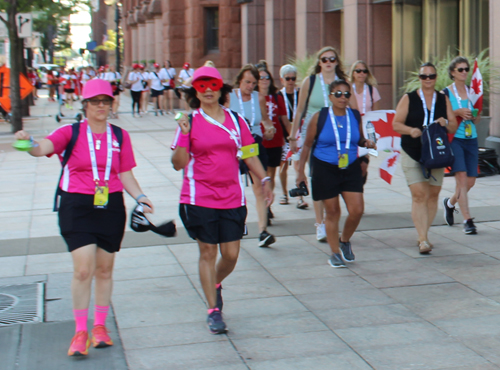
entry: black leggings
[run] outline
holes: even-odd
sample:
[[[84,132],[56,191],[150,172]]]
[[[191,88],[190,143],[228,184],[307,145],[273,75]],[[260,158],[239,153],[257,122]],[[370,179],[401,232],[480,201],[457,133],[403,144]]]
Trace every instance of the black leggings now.
[[[134,112],[134,108],[137,103],[137,113],[139,113],[140,106],[140,102],[142,91],[132,91],[131,89],[132,105],[132,113]]]

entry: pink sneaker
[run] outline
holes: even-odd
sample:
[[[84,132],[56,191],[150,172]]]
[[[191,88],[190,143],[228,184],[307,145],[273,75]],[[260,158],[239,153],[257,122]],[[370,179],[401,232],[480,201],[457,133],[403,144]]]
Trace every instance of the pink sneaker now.
[[[88,350],[90,346],[90,341],[89,336],[87,331],[78,331],[72,339],[70,347],[68,351],[68,356],[84,356],[88,355]]]
[[[102,348],[110,346],[114,345],[113,344],[113,340],[109,337],[107,328],[103,325],[96,325],[92,330],[92,343],[95,348]]]

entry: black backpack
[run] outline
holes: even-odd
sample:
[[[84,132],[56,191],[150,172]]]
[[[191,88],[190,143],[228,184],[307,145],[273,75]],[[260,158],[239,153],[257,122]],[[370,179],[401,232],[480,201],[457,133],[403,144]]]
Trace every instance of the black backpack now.
[[[447,129],[438,123],[432,123],[429,125],[424,126],[421,138],[422,145],[420,163],[421,164],[424,176],[427,179],[431,177],[431,169],[448,167],[453,165],[454,161],[454,155],[448,139]]]
[[[72,124],[72,136],[65,150],[61,163],[62,168],[60,177],[58,181],[55,195],[53,211],[56,212],[59,208],[59,198],[61,195],[62,190],[59,185],[63,175],[65,167],[71,155],[73,149],[78,137],[80,130],[80,122],[76,122]],[[123,133],[121,128],[112,124],[111,125],[112,129],[115,136],[121,148],[123,140]]]

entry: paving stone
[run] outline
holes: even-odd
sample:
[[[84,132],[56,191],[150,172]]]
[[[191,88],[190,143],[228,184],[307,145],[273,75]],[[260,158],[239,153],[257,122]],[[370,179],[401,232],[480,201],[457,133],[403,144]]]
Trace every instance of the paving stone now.
[[[359,356],[353,352],[349,352],[344,354],[319,356],[312,357],[308,356],[296,358],[262,361],[250,361],[250,368],[253,370],[280,370],[285,369],[289,370],[320,369],[351,370],[364,370],[373,369]]]
[[[459,283],[453,282],[454,283],[436,284],[417,286],[400,287],[383,289],[381,290],[394,299],[404,304],[407,304],[425,302],[449,299],[472,299],[481,298],[481,295]]]
[[[349,308],[358,307],[378,305],[386,305],[396,303],[396,301],[376,288],[369,288],[367,289],[359,289],[341,294],[330,294],[320,293],[295,295],[295,297],[311,311]]]

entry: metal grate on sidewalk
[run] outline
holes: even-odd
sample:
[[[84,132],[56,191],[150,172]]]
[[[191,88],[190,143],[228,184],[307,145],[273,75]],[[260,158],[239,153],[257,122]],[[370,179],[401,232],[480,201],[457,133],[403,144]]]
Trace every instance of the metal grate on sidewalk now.
[[[44,296],[44,283],[40,282],[39,283],[16,285],[0,286],[0,326],[5,326],[10,325],[43,321],[43,312],[44,306],[43,302]]]

